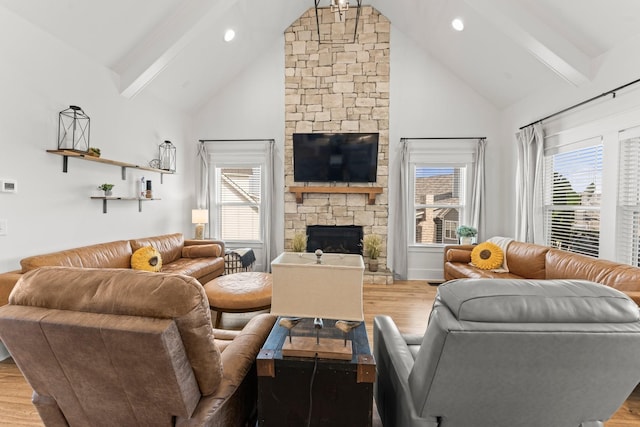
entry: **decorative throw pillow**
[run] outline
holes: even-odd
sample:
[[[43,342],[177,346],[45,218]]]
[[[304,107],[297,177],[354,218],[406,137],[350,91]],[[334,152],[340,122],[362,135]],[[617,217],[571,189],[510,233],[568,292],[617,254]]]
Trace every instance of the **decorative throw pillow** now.
[[[490,242],[484,242],[475,246],[471,253],[471,262],[475,267],[484,270],[498,269],[502,264],[504,255],[500,247]]]
[[[199,245],[191,245],[183,247],[182,252],[182,257],[187,258],[213,257],[217,257],[221,256],[222,248],[217,244],[205,244]]]
[[[447,252],[447,261],[452,262],[468,263],[471,262],[471,250],[455,249],[449,249]]]
[[[146,246],[141,248],[140,248],[134,252],[131,258],[131,268],[138,270],[142,270],[156,272],[160,271],[162,267],[162,258],[160,252],[151,246]]]

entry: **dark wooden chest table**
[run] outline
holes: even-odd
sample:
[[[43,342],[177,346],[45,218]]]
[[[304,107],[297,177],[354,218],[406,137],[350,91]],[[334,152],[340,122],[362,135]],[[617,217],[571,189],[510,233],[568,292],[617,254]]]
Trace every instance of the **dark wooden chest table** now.
[[[258,426],[265,427],[306,426],[309,415],[312,427],[366,427],[371,426],[373,405],[373,383],[375,379],[375,362],[371,353],[364,322],[354,329],[348,335],[348,339],[352,340],[353,356],[351,360],[333,360],[282,356],[282,347],[289,332],[276,322],[257,358],[258,384]],[[343,333],[336,329],[332,320],[324,320],[324,327],[320,332],[320,341],[324,338],[343,338]],[[293,330],[294,335],[315,336],[312,319],[304,319]]]

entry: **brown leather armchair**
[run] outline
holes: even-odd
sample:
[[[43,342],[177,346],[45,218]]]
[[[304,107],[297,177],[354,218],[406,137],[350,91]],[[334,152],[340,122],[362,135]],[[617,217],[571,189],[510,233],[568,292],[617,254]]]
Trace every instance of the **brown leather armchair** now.
[[[11,294],[9,304],[0,308],[0,337],[34,390],[33,402],[46,426],[239,426],[248,425],[255,414],[257,386],[254,360],[276,319],[267,313],[254,317],[241,332],[216,331],[212,328],[208,302],[202,286],[197,280],[187,276],[117,269],[95,269],[60,267],[44,267],[24,274]]]

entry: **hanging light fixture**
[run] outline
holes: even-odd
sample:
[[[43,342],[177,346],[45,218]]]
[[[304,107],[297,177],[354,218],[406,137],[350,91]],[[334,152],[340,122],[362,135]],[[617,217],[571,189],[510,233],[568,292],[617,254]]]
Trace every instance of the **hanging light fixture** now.
[[[315,7],[318,41],[321,44],[340,44],[355,43],[356,41],[358,25],[362,1],[363,0],[356,0],[357,5],[354,5],[356,11],[354,31],[352,40],[341,41],[331,40],[324,40],[321,38],[320,31],[319,5],[321,0],[314,0]],[[329,8],[332,13],[338,13],[340,21],[343,21],[343,15],[346,21],[346,13],[349,8],[349,0],[329,0]]]
[[[340,20],[342,20],[342,14],[348,10],[349,8],[349,1],[347,0],[331,0],[330,4],[331,12],[335,12],[339,13],[340,17]]]

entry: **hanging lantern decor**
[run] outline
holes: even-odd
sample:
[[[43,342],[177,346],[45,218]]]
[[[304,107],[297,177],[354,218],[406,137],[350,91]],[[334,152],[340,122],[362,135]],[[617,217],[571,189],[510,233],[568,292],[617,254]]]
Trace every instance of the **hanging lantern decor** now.
[[[90,119],[80,107],[73,105],[59,113],[58,144],[58,149],[85,152],[89,152],[90,123]]]
[[[159,147],[159,157],[160,169],[175,172],[176,168],[176,147],[169,141],[164,141]]]

